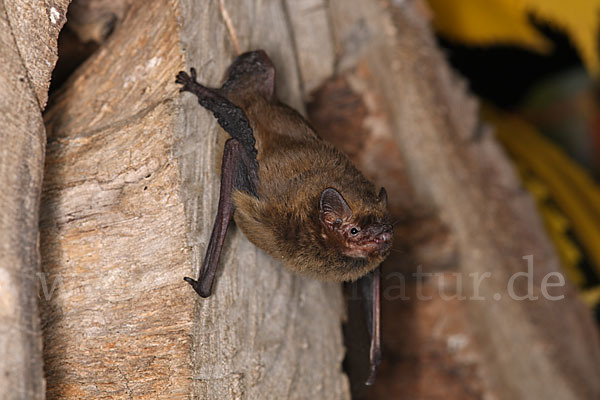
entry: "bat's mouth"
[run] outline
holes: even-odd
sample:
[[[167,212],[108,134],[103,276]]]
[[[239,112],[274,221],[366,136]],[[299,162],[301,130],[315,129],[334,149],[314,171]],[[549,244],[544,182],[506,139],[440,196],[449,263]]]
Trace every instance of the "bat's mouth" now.
[[[393,235],[391,230],[385,229],[376,235],[367,238],[355,243],[349,243],[344,252],[344,255],[355,258],[366,258],[383,255],[389,251],[391,247]]]
[[[385,253],[391,248],[392,242],[392,235],[389,231],[377,237],[365,244],[365,248],[372,254],[370,255],[376,255]]]

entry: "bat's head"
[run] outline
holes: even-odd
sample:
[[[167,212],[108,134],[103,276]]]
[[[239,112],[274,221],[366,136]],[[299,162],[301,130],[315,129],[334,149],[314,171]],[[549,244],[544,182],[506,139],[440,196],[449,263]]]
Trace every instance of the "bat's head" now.
[[[393,236],[393,227],[389,222],[387,207],[387,195],[385,189],[381,189],[377,197],[367,201],[363,198],[361,202],[357,203],[353,209],[344,198],[340,192],[333,188],[327,188],[321,193],[320,202],[320,221],[323,227],[322,233],[323,239],[343,255],[351,258],[368,260],[370,265],[372,261],[381,262],[388,254],[391,248]]]

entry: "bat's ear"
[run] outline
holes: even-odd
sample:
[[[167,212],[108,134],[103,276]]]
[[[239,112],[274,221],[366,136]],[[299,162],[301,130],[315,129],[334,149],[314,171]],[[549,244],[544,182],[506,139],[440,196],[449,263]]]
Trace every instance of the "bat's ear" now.
[[[339,192],[335,189],[331,188],[327,188],[322,192],[320,200],[320,219],[325,225],[331,228],[342,223],[342,221],[349,219],[352,215],[352,210]]]
[[[377,199],[378,202],[383,202],[383,204],[384,204],[386,208],[388,204],[387,190],[383,187],[382,187],[379,192]]]

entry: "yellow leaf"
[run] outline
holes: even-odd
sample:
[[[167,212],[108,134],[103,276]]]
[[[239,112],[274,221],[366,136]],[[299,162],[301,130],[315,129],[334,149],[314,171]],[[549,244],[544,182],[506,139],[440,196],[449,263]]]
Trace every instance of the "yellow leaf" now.
[[[583,248],[597,274],[600,275],[600,214],[600,188],[588,174],[553,144],[538,133],[535,128],[524,121],[507,113],[503,113],[488,105],[483,105],[482,110],[484,118],[492,122],[495,128],[496,137],[505,147],[511,155],[535,175],[537,180],[541,181],[547,187],[548,195],[569,220],[573,233]],[[563,254],[563,259],[575,258],[576,254]],[[550,228],[557,225],[561,222],[556,219],[550,223]],[[571,251],[566,247],[562,246],[564,250]],[[537,189],[534,194],[541,193]]]
[[[544,52],[551,49],[551,45],[544,36],[529,23],[527,15],[523,12],[522,1],[498,0],[428,0],[434,14],[434,23],[436,30],[449,38],[471,44],[480,45],[500,44],[515,45],[520,45],[530,49]]]
[[[596,286],[588,290],[583,291],[581,294],[583,301],[590,306],[593,307],[597,306],[600,302],[600,286]]]
[[[551,43],[530,23],[529,15],[533,15],[539,19],[565,32],[570,38],[590,73],[600,77],[600,61],[598,53],[598,38],[600,19],[600,0],[573,0],[569,1],[559,0],[428,0],[433,11],[435,28],[443,35],[454,40],[473,45],[515,45],[539,52],[548,52],[551,48]]]
[[[598,39],[600,19],[600,0],[525,0],[526,8],[531,11],[534,15],[554,26],[567,32],[575,47],[576,47],[588,70],[596,76],[600,75],[600,62],[598,52]]]

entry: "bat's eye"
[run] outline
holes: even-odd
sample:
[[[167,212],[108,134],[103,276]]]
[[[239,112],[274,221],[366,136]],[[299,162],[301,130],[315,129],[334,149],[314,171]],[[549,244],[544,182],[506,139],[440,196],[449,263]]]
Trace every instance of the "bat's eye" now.
[[[354,227],[350,230],[350,234],[354,236],[358,234],[359,230],[355,227]]]

